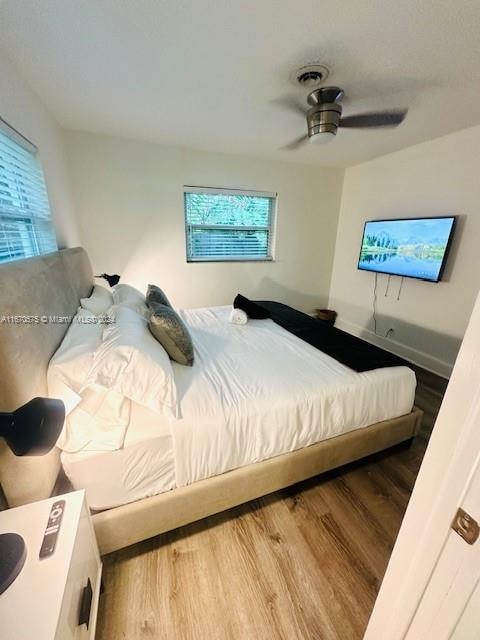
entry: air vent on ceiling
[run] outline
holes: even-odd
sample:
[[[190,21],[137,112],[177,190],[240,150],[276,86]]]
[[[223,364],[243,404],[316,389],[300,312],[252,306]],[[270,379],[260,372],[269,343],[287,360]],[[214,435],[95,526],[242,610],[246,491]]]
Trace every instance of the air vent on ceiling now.
[[[295,70],[292,75],[291,78],[294,83],[311,90],[321,85],[329,77],[329,69],[324,65],[316,63],[305,65]]]

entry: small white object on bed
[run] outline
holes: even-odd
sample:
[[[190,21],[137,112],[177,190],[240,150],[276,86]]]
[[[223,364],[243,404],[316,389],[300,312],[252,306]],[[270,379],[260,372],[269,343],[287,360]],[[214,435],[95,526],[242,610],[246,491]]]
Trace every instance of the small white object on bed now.
[[[172,363],[181,418],[174,420],[163,417],[132,403],[131,416],[123,448],[103,453],[92,451],[62,452],[62,464],[75,488],[85,487],[91,508],[104,509],[189,484],[232,469],[304,447],[346,432],[409,413],[412,409],[416,382],[414,372],[407,367],[395,367],[357,373],[286,331],[270,320],[251,320],[247,325],[235,327],[229,322],[231,307],[216,307],[181,312],[182,318],[189,327],[195,348],[195,363],[191,368]]]
[[[243,309],[232,308],[230,315],[230,321],[232,324],[243,325],[247,324],[248,320],[248,317],[245,311],[241,310]]]

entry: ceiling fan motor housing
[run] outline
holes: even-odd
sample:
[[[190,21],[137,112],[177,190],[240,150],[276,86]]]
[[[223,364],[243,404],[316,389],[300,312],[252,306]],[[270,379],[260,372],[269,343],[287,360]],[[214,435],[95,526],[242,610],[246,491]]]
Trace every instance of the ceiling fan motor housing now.
[[[327,103],[313,107],[307,112],[308,134],[310,138],[318,134],[327,132],[336,135],[340,120],[342,111],[341,105],[334,103]]]
[[[326,133],[336,135],[340,121],[342,111],[342,107],[340,103],[344,94],[342,90],[337,87],[325,87],[311,92],[307,98],[308,102],[311,106],[307,113],[308,135],[310,139],[319,134]]]

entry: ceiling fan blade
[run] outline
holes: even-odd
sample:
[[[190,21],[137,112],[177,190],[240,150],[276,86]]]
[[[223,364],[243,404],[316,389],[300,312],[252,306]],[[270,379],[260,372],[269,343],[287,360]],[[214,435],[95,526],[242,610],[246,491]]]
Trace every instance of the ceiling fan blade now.
[[[387,127],[392,127],[397,126],[402,123],[406,116],[408,110],[397,110],[378,112],[373,112],[348,116],[340,119],[339,127],[356,128]]]
[[[295,150],[301,147],[302,146],[307,142],[309,138],[307,134],[306,134],[302,136],[282,147],[281,148],[282,150],[286,150],[290,151]]]
[[[294,97],[290,95],[284,95],[272,100],[273,104],[287,110],[298,114],[304,117],[306,116],[307,108],[302,105],[299,100]]]

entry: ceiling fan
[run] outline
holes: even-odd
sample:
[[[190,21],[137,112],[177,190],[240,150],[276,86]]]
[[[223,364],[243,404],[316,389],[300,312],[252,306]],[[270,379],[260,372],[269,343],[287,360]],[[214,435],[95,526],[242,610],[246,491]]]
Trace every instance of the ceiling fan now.
[[[338,127],[353,128],[364,128],[395,127],[402,123],[407,113],[407,109],[372,112],[342,117],[342,107],[341,102],[344,96],[344,91],[338,87],[331,86],[316,89],[308,95],[307,100],[310,107],[306,109],[297,104],[290,102],[288,106],[306,117],[308,133],[295,140],[282,148],[289,150],[293,150],[298,148],[308,141],[322,143],[330,141],[336,135]]]

